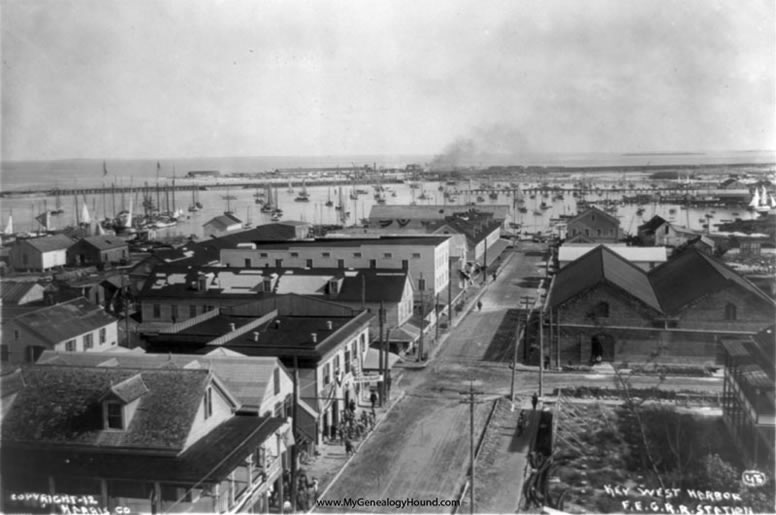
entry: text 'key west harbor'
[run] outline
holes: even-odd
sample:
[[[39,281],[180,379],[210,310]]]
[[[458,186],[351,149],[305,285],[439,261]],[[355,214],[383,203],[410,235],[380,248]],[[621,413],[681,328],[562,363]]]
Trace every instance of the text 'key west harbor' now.
[[[776,7],[764,2],[742,7],[691,0],[678,5],[647,1],[625,7],[613,1],[482,4],[467,1],[350,3],[156,2],[142,3],[69,1],[5,4],[3,20],[3,149],[0,194],[0,513],[123,514],[142,513],[580,513],[750,514],[776,512],[776,151],[774,147]]]

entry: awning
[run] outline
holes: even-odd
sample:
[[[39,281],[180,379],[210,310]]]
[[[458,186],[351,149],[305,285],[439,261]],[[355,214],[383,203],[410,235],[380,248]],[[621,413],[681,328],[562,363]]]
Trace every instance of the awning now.
[[[367,349],[367,354],[364,361],[363,370],[379,370],[379,350],[374,348]],[[388,369],[392,368],[396,362],[402,359],[401,357],[394,353],[388,352]]]
[[[315,442],[317,433],[317,413],[304,401],[300,399],[298,403],[298,409],[297,411],[298,417],[296,425],[297,432],[301,437],[306,439],[311,442]]]
[[[420,328],[408,322],[397,328],[390,330],[389,341],[392,342],[415,342],[420,336]]]

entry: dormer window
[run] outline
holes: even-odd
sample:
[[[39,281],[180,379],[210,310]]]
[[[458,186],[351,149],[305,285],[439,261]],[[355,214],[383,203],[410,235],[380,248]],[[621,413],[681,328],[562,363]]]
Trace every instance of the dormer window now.
[[[125,429],[124,425],[123,406],[121,402],[117,401],[107,401],[103,403],[103,425],[104,429],[122,430]]]

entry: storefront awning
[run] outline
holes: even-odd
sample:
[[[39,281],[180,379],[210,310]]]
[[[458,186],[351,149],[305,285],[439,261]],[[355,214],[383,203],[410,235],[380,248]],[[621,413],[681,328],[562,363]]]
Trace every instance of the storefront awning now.
[[[379,370],[379,365],[380,361],[378,349],[372,348],[368,348],[366,356],[364,361],[363,370]],[[392,368],[396,362],[402,359],[401,357],[394,353],[388,352],[388,369]]]

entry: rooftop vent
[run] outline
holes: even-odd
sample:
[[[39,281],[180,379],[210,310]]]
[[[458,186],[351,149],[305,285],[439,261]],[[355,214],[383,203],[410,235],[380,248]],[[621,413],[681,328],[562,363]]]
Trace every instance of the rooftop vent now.
[[[311,333],[311,337],[312,343],[317,343],[317,333]]]
[[[331,331],[333,328],[333,322],[330,320],[326,322],[326,326],[327,330]]]
[[[253,331],[253,340],[254,342],[258,342],[259,340],[259,331]]]
[[[278,319],[276,319],[274,325],[277,330],[280,327],[281,321]]]
[[[236,330],[236,324],[234,322],[230,322],[232,323],[229,323],[230,332],[232,332]]]

